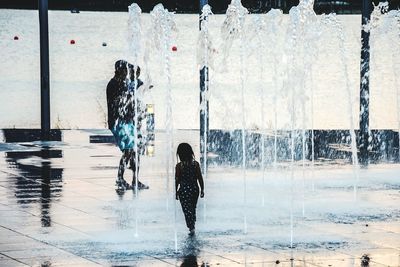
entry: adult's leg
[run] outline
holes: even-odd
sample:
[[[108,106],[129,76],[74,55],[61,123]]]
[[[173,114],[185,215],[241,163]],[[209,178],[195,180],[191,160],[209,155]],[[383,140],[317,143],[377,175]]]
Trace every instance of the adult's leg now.
[[[128,165],[128,164],[131,160],[133,151],[130,149],[128,149],[124,151],[124,155],[125,155],[124,159],[125,159],[124,163],[125,165],[125,169]]]
[[[139,182],[139,163],[140,165],[139,156],[138,154],[138,164],[136,164],[136,153],[137,152],[133,151],[130,160],[130,164],[132,171],[133,175],[132,176],[132,184],[135,184],[136,182],[136,177]]]
[[[118,180],[124,180],[123,176],[128,162],[129,162],[131,155],[130,156],[131,152],[128,150],[124,150],[121,157],[118,170]]]
[[[142,183],[139,179],[140,161],[140,154],[138,154],[137,159],[137,163],[135,162],[136,158],[135,157],[135,153],[133,153],[130,163],[130,164],[132,167],[132,174],[133,172],[132,179],[132,185],[134,186],[136,183],[137,180],[138,189],[149,189],[149,186]],[[137,165],[137,169],[136,171],[136,167]]]
[[[118,179],[123,179],[124,172],[126,167],[126,159],[125,159],[126,157],[124,152],[122,152],[122,153],[119,164],[118,173]]]

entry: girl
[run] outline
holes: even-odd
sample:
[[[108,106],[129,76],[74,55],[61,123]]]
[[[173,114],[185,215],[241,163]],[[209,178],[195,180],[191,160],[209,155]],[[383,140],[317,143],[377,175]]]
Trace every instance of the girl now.
[[[177,155],[180,161],[176,166],[175,173],[176,200],[180,200],[180,201],[185,218],[186,224],[189,229],[189,235],[194,235],[195,231],[196,212],[196,208],[197,202],[199,195],[199,184],[201,189],[200,193],[200,197],[203,198],[204,196],[204,185],[202,176],[199,164],[194,157],[194,153],[191,146],[187,143],[180,143],[177,149]]]

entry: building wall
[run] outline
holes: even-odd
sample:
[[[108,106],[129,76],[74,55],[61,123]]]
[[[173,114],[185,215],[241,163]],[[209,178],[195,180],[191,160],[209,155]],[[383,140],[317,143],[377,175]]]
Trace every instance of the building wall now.
[[[128,6],[133,2],[137,2],[144,12],[149,12],[156,4],[161,3],[170,10],[179,13],[197,13],[199,9],[198,1],[176,0],[139,0],[135,1],[131,0],[65,0],[63,1],[60,0],[56,1],[49,1],[49,8],[65,10],[74,9],[83,10],[106,11],[126,11]],[[315,0],[315,10],[317,14],[334,12],[340,14],[359,14],[361,11],[361,0],[345,0],[341,1],[329,0]],[[290,8],[298,4],[300,0],[242,0],[243,5],[249,9],[253,13],[261,13],[269,11],[271,8],[280,9],[287,13],[289,12]],[[0,3],[0,8],[36,9],[39,1],[25,0],[2,0]],[[231,0],[209,0],[209,3],[212,7],[214,13],[225,13],[227,7]],[[400,0],[389,0],[390,9],[396,9],[400,8]],[[374,0],[375,3],[380,1]]]

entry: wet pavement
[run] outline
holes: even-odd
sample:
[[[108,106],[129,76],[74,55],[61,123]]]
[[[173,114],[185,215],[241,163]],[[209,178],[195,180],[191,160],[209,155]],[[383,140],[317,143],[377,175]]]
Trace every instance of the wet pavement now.
[[[106,131],[76,131],[62,131],[62,141],[0,142],[0,266],[218,266],[400,266],[400,164],[376,164],[356,172],[351,166],[319,163],[313,168],[296,164],[294,172],[285,164],[276,169],[268,167],[264,173],[256,168],[248,169],[244,177],[241,169],[227,166],[211,166],[205,181],[206,198],[199,201],[195,236],[189,238],[179,203],[174,200],[173,177],[167,174],[165,146],[167,138],[163,132],[156,132],[154,156],[142,156],[140,179],[150,186],[149,190],[140,191],[136,196],[134,192],[117,193],[114,186],[119,158],[118,148],[109,143],[89,142],[94,138],[108,140]],[[199,133],[195,131],[177,131],[174,135],[175,146],[183,141],[193,144],[197,156],[199,149],[197,145]],[[125,177],[129,180],[130,174],[128,170]]]

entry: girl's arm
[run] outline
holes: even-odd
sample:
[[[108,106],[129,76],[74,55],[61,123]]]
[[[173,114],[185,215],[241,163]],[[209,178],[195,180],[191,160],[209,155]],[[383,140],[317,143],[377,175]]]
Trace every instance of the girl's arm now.
[[[197,179],[199,182],[200,188],[201,190],[200,197],[204,197],[204,183],[199,163],[197,161],[196,168],[196,175]]]
[[[178,164],[177,163],[175,170],[175,186],[176,200],[178,200],[178,196],[177,193],[180,183],[181,176],[181,172]]]

